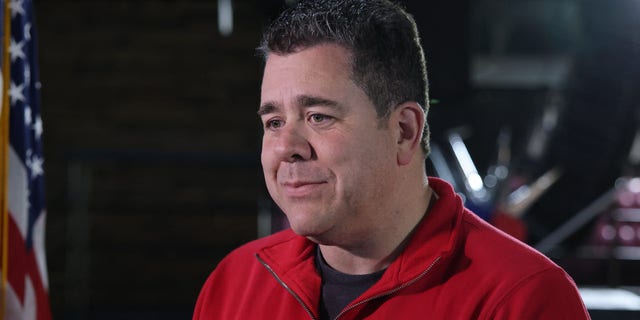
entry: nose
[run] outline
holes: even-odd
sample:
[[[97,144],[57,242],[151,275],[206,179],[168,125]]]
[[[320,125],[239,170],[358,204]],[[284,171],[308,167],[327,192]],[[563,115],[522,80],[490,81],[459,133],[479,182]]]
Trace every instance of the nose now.
[[[273,149],[272,151],[276,154],[280,161],[289,162],[303,161],[310,160],[313,155],[313,149],[304,132],[295,124],[286,124],[278,133],[278,134],[271,138],[275,140],[272,145]]]

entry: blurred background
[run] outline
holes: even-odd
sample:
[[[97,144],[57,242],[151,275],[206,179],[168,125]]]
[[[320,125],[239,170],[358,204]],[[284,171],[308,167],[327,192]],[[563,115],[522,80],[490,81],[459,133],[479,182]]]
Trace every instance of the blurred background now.
[[[34,2],[39,45],[47,209],[46,241],[51,303],[54,319],[189,319],[201,285],[220,259],[235,247],[270,232],[283,221],[264,188],[259,159],[261,129],[257,115],[262,64],[254,53],[264,27],[290,0],[95,0],[87,1],[43,0]],[[630,308],[640,309],[637,297],[640,275],[640,182],[632,178],[639,174],[640,141],[636,141],[640,101],[640,0],[467,0],[446,2],[401,0],[417,20],[427,58],[432,106],[429,116],[435,152],[428,161],[429,173],[450,180],[478,214],[550,256],[572,275],[581,288],[615,288],[631,299]],[[607,307],[592,310],[595,319]]]

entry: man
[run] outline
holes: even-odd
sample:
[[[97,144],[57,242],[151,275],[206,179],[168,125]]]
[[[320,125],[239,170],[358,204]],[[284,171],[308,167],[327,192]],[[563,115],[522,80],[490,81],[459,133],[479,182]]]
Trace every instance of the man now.
[[[281,14],[265,33],[260,49],[266,60],[258,113],[264,126],[262,162],[267,187],[272,197],[287,216],[292,229],[249,243],[234,251],[220,263],[204,285],[196,306],[193,319],[589,319],[588,315],[573,282],[565,272],[542,255],[491,227],[464,208],[461,200],[446,182],[426,176],[425,159],[429,151],[426,115],[428,107],[425,63],[414,21],[401,8],[385,0],[304,0]]]

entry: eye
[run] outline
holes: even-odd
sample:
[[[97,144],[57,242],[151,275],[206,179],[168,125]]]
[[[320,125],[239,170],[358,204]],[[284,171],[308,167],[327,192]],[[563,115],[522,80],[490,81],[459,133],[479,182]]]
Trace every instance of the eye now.
[[[309,117],[309,121],[315,123],[322,123],[328,121],[332,119],[332,117],[322,114],[314,113],[316,114],[311,114]]]
[[[273,119],[265,122],[265,128],[270,129],[276,129],[281,128],[284,124],[284,122],[282,120],[278,119]]]

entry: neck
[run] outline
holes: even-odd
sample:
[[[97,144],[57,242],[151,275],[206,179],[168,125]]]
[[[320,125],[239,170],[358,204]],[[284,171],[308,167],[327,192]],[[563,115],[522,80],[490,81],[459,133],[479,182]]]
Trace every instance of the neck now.
[[[400,254],[409,240],[414,230],[424,216],[431,201],[432,190],[426,183],[419,196],[420,202],[412,207],[407,207],[388,215],[386,221],[381,221],[377,225],[377,229],[373,230],[365,238],[350,245],[319,245],[322,254],[328,265],[342,273],[353,274],[369,274],[387,268]]]

